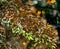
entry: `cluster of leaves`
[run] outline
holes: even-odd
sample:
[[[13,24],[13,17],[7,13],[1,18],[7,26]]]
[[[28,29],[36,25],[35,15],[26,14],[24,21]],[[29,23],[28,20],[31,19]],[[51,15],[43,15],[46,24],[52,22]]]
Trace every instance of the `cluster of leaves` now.
[[[12,2],[12,0],[6,3],[9,5],[4,6],[4,4],[1,5],[5,7],[7,6],[7,8],[3,8],[3,10],[1,10],[1,12],[0,25],[1,25],[5,27],[7,27],[5,28],[12,31],[6,32],[7,35],[9,32],[13,33],[13,37],[15,35],[21,37],[23,39],[24,38],[29,41],[29,42],[26,49],[30,49],[29,48],[31,49],[31,47],[34,49],[38,49],[42,48],[43,49],[48,49],[46,48],[51,49],[56,49],[56,45],[57,47],[56,42],[58,36],[57,32],[53,27],[53,26],[48,24],[45,18],[41,17],[41,13],[44,17],[45,13],[44,10],[40,11],[42,10],[37,10],[33,5],[32,1],[29,1],[26,6],[23,5],[21,1],[22,0],[15,0],[17,1],[13,0]],[[52,4],[56,1],[53,0],[52,1],[48,1],[49,4]],[[6,36],[12,35],[10,34]],[[42,0],[40,1],[44,2]],[[34,3],[35,5],[35,0]],[[42,47],[45,46],[44,48]]]
[[[37,36],[32,33],[34,32],[31,32],[27,33],[23,30],[21,25],[18,25],[18,29],[17,27],[14,31],[13,29],[13,32],[16,36],[17,34],[21,36],[21,38],[25,38],[26,39],[30,42],[32,42],[28,44],[31,44],[27,47],[29,48],[34,47],[40,45],[41,47],[41,44],[45,44],[48,48],[49,49],[56,49],[56,47],[54,46],[57,46],[53,44],[55,43],[53,43],[48,35],[40,33],[41,34],[43,34],[39,37],[37,37]],[[40,37],[41,39],[39,39]],[[41,37],[42,37],[43,38],[41,38]],[[30,45],[31,45],[31,46],[30,47]]]
[[[20,25],[22,24],[17,24],[19,25],[13,28],[12,29],[12,30],[15,35],[16,37],[16,35],[20,35],[22,39],[23,38],[24,38],[28,40],[28,41],[32,41],[36,43],[34,44],[37,45],[39,44],[38,40],[39,41],[37,36],[33,34],[33,32],[26,33],[23,29],[24,28]]]

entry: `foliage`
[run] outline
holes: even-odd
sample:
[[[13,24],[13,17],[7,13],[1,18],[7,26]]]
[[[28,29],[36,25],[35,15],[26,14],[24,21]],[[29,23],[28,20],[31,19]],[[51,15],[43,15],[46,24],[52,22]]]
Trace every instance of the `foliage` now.
[[[56,4],[55,0],[50,0],[52,1],[48,0],[47,1],[39,0],[31,0],[33,1],[29,0],[28,1],[24,0],[10,0],[12,1],[8,0],[1,0],[0,3],[1,8],[0,9],[0,26],[2,26],[6,29],[5,30],[6,35],[3,35],[4,33],[4,31],[2,35],[2,33],[0,33],[1,34],[0,37],[1,41],[4,46],[0,46],[3,47],[5,47],[5,48],[8,47],[10,47],[6,49],[9,49],[14,49],[14,48],[11,47],[15,47],[15,49],[53,49],[57,49],[55,48],[59,46],[56,45],[57,41],[58,37],[59,39],[57,31],[53,26],[46,22],[50,20],[46,20],[45,15],[47,16],[48,14],[48,16],[51,15],[52,16],[51,17],[48,17],[51,18],[55,18],[53,17],[52,17],[53,16],[56,16],[56,14],[54,15],[55,14],[51,12],[54,10],[51,10],[57,8],[55,6],[55,2]],[[24,48],[20,45],[24,45],[25,48]],[[7,40],[9,40],[5,42],[7,43],[4,43],[6,39]],[[2,32],[1,30],[3,29],[0,29],[0,32]],[[16,44],[17,43],[20,42],[19,44]],[[39,9],[36,9],[37,7]],[[8,44],[10,46],[7,46]],[[20,46],[18,47],[17,45],[18,45]],[[3,49],[4,49],[4,48],[0,48]],[[16,43],[14,42],[16,41]],[[36,5],[36,8],[35,7]],[[50,8],[52,9],[49,9]]]

